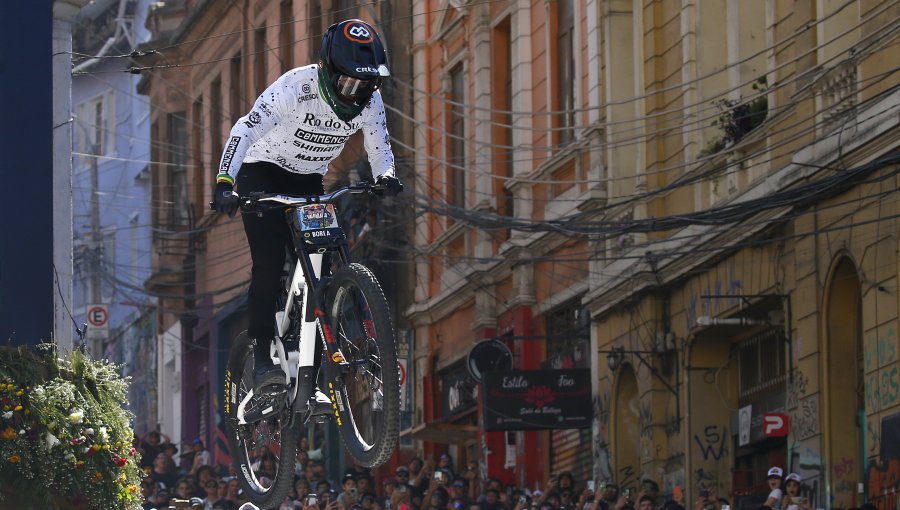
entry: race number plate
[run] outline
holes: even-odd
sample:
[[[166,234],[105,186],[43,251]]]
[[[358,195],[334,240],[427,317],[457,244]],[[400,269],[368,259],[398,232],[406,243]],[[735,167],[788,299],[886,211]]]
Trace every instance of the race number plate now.
[[[312,204],[299,207],[297,211],[301,231],[310,231],[334,228],[338,227],[335,210],[332,204]]]

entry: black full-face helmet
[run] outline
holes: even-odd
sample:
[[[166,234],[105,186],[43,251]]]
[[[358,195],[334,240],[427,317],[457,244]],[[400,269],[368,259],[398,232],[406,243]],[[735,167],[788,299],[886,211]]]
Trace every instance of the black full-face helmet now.
[[[386,52],[376,31],[367,23],[358,19],[349,19],[331,26],[325,34],[320,51],[319,71],[322,96],[341,120],[349,121],[357,116],[368,104],[375,90],[379,87],[382,77],[390,76]]]

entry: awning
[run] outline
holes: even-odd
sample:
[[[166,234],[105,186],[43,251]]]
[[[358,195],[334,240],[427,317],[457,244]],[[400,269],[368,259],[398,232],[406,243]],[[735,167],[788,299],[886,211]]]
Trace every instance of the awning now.
[[[477,441],[477,426],[469,424],[425,423],[401,432],[400,436],[434,443],[447,444],[463,444]]]

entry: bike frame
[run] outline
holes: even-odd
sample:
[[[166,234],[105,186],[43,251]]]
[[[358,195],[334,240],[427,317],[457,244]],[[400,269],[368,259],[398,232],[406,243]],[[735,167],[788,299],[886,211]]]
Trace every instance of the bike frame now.
[[[325,363],[335,366],[340,370],[348,366],[340,350],[332,331],[330,317],[326,310],[325,293],[330,279],[322,276],[322,264],[325,252],[337,252],[344,264],[350,263],[350,252],[346,237],[335,217],[335,222],[338,226],[334,236],[313,244],[298,236],[297,209],[303,206],[317,204],[332,204],[338,198],[347,193],[360,194],[372,190],[367,184],[342,188],[327,195],[304,197],[293,197],[282,195],[252,195],[241,204],[245,211],[264,207],[285,209],[294,240],[293,247],[297,255],[295,266],[287,287],[287,296],[284,309],[277,312],[275,317],[277,334],[270,351],[273,361],[280,364],[286,375],[286,386],[288,390],[289,407],[297,414],[308,410],[304,407],[311,396],[314,384],[303,384],[301,373],[304,368],[311,369],[315,364],[316,332],[320,333],[324,341]],[[300,326],[297,334],[298,348],[289,350],[285,346],[285,340],[292,332],[292,313],[300,296],[302,296]],[[244,413],[246,406],[253,396],[252,388],[238,405],[237,415],[239,424],[248,424]],[[276,411],[270,406],[261,412],[263,417]]]

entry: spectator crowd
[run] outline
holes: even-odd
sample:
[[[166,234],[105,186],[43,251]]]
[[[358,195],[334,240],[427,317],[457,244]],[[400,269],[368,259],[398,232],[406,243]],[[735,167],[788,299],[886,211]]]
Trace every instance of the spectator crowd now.
[[[438,460],[414,458],[406,465],[400,465],[390,477],[382,477],[379,484],[368,469],[355,465],[349,468],[339,480],[329,481],[324,462],[324,444],[318,440],[313,450],[304,436],[299,446],[293,473],[293,486],[278,510],[732,510],[731,503],[711,489],[700,489],[697,498],[687,502],[679,487],[665,497],[654,480],[646,479],[622,489],[614,483],[577,480],[568,472],[550,475],[541,488],[532,490],[506,486],[498,479],[481,480],[478,465],[470,462],[464,469],[456,470],[449,455],[441,455]],[[177,469],[177,448],[157,432],[151,432],[141,440],[142,466],[146,472],[141,487],[145,509],[167,509],[173,499],[188,500],[193,508],[208,510],[239,510],[247,501],[233,470],[224,477],[209,465],[210,455],[200,440],[195,440],[190,451],[183,453],[179,459],[185,468]],[[759,495],[760,505],[751,505],[752,510],[813,510],[807,498],[801,495],[801,479],[795,472],[785,476],[781,467],[772,467],[767,474],[767,492]],[[254,454],[254,470],[260,478],[275,473],[275,456],[262,446]],[[875,510],[866,505],[858,510]]]

